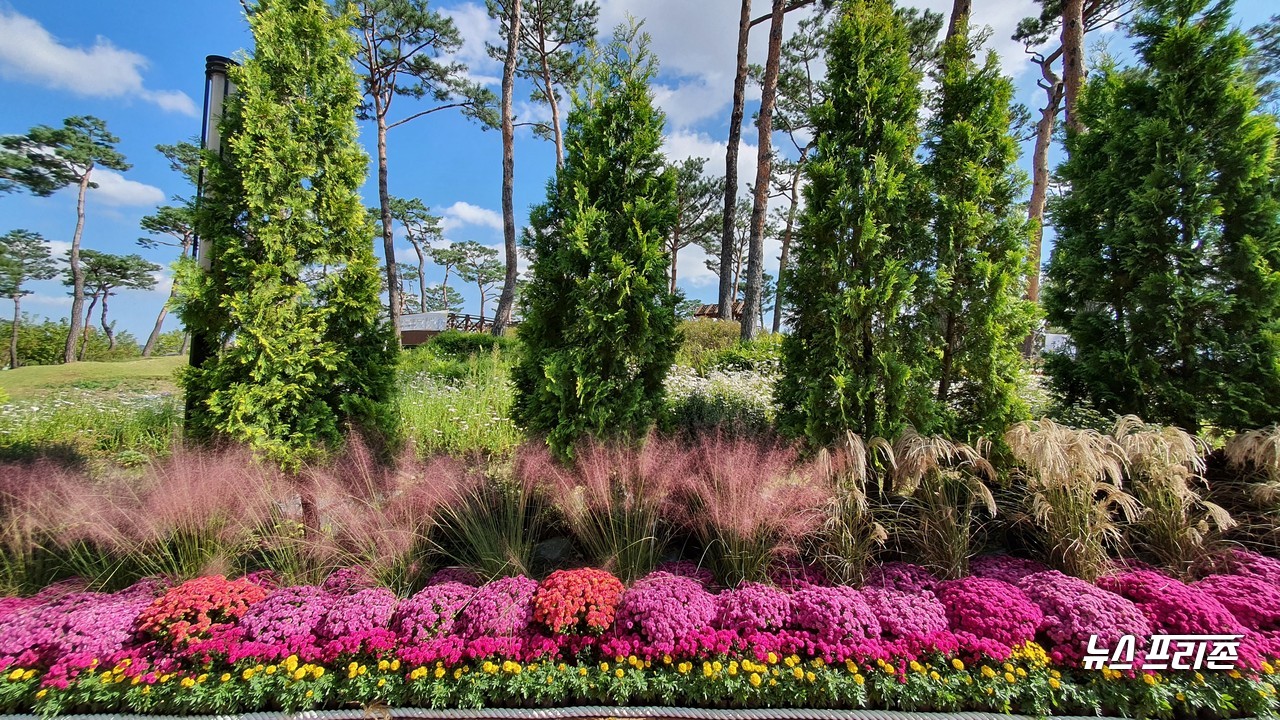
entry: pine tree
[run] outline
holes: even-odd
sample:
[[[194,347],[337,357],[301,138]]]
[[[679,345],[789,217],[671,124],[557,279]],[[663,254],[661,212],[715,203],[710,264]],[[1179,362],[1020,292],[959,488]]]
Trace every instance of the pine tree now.
[[[1141,64],[1128,70],[1105,64],[1090,81],[1078,114],[1089,131],[1068,137],[1069,158],[1058,171],[1070,187],[1053,212],[1058,238],[1049,268],[1050,289],[1045,298],[1049,321],[1067,329],[1075,352],[1053,356],[1048,364],[1056,387],[1068,400],[1089,399],[1103,411],[1138,414],[1148,421],[1170,423],[1195,431],[1204,421],[1227,428],[1265,425],[1280,419],[1280,266],[1275,117],[1258,111],[1257,78],[1246,69],[1247,40],[1232,24],[1231,3],[1202,0],[1152,0],[1132,27]]]
[[[594,51],[583,86],[574,94],[566,130],[566,163],[549,187],[547,201],[532,212],[534,257],[521,334],[525,352],[514,372],[516,418],[528,428],[547,433],[550,445],[561,455],[570,455],[573,443],[585,436],[637,436],[651,427],[663,401],[663,381],[674,358],[676,344],[674,300],[667,283],[668,260],[663,245],[676,216],[675,177],[660,154],[664,116],[653,104],[649,83],[657,68],[646,37],[634,21],[615,30],[612,43]]]
[[[1010,131],[1013,84],[1001,71],[998,57],[991,51],[979,66],[966,18],[960,18],[944,47],[925,146],[929,156],[923,168],[932,190],[932,252],[921,287],[922,329],[937,365],[933,372],[941,426],[926,431],[942,431],[963,440],[997,436],[1027,412],[1018,390],[1022,371],[1021,341],[1033,326],[1033,304],[1022,299],[1029,227],[1018,202],[1025,180],[1017,169],[1018,145]]]
[[[205,195],[196,217],[200,237],[212,241],[212,270],[203,274],[187,263],[182,280],[181,316],[193,332],[205,332],[217,349],[201,368],[192,368],[182,379],[200,412],[186,420],[189,431],[199,436],[222,435],[245,441],[290,468],[339,438],[343,423],[350,420],[367,429],[386,426],[386,403],[393,389],[393,340],[381,311],[379,269],[372,248],[373,229],[359,195],[369,161],[357,141],[356,111],[362,96],[350,62],[356,48],[347,31],[352,18],[335,15],[323,0],[260,0],[247,11],[256,46],[253,55],[230,73],[238,92],[227,103],[222,124],[223,158],[210,160]]]
[[[784,427],[822,445],[850,430],[865,436],[892,436],[906,423],[919,395],[913,369],[924,360],[906,346],[903,312],[912,300],[921,251],[910,204],[911,195],[922,190],[914,154],[918,144],[919,73],[912,69],[908,31],[887,0],[850,0],[841,6],[827,37],[827,72],[823,102],[814,109],[815,151],[806,168],[805,207],[792,251],[794,260],[783,285],[791,332],[783,341],[783,377],[776,388]]]
[[[9,298],[14,303],[14,313],[10,328],[9,365],[10,369],[20,367],[18,348],[19,328],[22,318],[20,307],[21,299],[32,291],[24,289],[24,284],[31,280],[45,280],[53,278],[57,272],[57,267],[51,255],[50,246],[39,233],[18,228],[0,236],[0,296]]]

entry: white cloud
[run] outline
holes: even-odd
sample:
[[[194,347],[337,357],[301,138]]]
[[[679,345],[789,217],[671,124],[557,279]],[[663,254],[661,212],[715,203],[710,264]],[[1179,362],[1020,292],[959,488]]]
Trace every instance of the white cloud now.
[[[5,39],[0,45],[0,75],[11,80],[44,85],[87,97],[136,97],[152,103],[164,110],[192,116],[197,116],[195,104],[189,96],[177,91],[153,91],[144,87],[141,72],[148,64],[147,58],[137,53],[116,47],[106,38],[98,37],[90,48],[64,46],[36,21],[17,12],[0,7],[0,36]]]
[[[503,220],[499,212],[471,204],[464,201],[459,201],[441,211],[441,227],[443,231],[448,232],[466,225],[474,225],[502,230]]]
[[[486,42],[497,45],[501,43],[500,28],[497,20],[490,17],[483,4],[470,2],[447,8],[442,8],[440,12],[454,21],[463,41],[462,47],[448,59],[466,64],[468,71],[468,77],[473,81],[488,86],[498,86],[501,82],[502,64],[488,55],[486,48]]]
[[[23,305],[35,305],[62,308],[68,308],[72,305],[73,299],[68,295],[53,295],[53,296],[36,293],[23,298]]]
[[[667,135],[664,140],[663,151],[670,161],[679,161],[691,157],[701,157],[708,158],[703,172],[710,176],[724,176],[726,149],[726,142],[712,137],[705,133],[678,130]],[[748,183],[754,183],[759,147],[740,140],[737,162],[737,169],[739,184],[739,196],[743,197],[749,192]]]
[[[156,187],[128,179],[116,172],[104,169],[95,169],[91,175],[91,180],[99,186],[91,190],[92,196],[111,206],[145,207],[157,205],[165,201],[166,195],[162,190]]]

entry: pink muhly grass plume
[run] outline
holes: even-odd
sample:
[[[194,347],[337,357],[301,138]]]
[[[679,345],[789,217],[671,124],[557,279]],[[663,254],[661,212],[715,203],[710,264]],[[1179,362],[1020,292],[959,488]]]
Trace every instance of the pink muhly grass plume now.
[[[624,580],[637,579],[653,569],[662,553],[666,532],[663,526],[671,513],[671,497],[688,473],[687,455],[676,441],[652,434],[641,444],[606,443],[591,439],[578,447],[572,466],[567,466],[557,461],[544,445],[526,445],[517,456],[516,476],[538,485],[555,506],[593,562],[615,572]]]
[[[306,551],[324,565],[363,566],[379,577],[415,565],[414,556],[424,550],[427,536],[442,506],[456,494],[460,486],[474,481],[462,461],[444,456],[421,459],[410,446],[393,460],[379,457],[365,441],[353,434],[342,453],[330,464],[309,468],[304,475],[302,491],[314,506],[315,522],[321,531],[312,533]]]
[[[779,561],[799,554],[801,541],[819,530],[824,520],[823,509],[833,496],[830,486],[812,464],[800,464],[795,448],[773,443],[716,434],[705,435],[689,449],[692,464],[681,493],[687,501],[683,524],[700,539],[721,580],[730,586],[745,580],[767,581],[769,568]]]

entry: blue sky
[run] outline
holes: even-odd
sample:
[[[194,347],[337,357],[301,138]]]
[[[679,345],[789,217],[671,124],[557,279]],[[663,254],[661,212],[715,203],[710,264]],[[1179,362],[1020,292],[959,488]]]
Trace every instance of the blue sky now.
[[[138,249],[139,220],[172,195],[190,192],[153,147],[199,135],[205,55],[232,55],[251,46],[252,40],[237,0],[132,0],[128,3],[79,0],[0,0],[0,133],[24,132],[35,124],[59,125],[64,117],[89,114],[104,119],[133,168],[122,174],[94,172],[101,188],[90,193],[83,247],[118,253],[137,252],[166,268],[154,292],[124,292],[111,306],[119,327],[145,339],[167,294],[174,251]],[[644,20],[662,67],[654,95],[668,115],[666,153],[675,160],[693,155],[712,158],[708,170],[723,172],[736,34],[738,0],[601,0],[601,32],[606,33],[629,13]],[[445,219],[446,239],[501,246],[501,141],[498,132],[485,130],[447,111],[392,129],[389,138],[390,187],[394,195],[419,198]],[[1031,0],[981,0],[974,4],[975,21],[992,27],[991,43],[1018,84],[1018,100],[1036,109],[1042,101],[1035,74],[1020,45],[1007,40],[1018,20],[1036,11]],[[15,194],[0,196],[0,232],[21,227],[39,232],[60,251],[68,245],[75,222],[75,190],[64,190],[47,199]],[[482,0],[440,0],[431,5],[454,18],[466,42],[456,58],[468,64],[472,76],[498,90],[499,66],[484,53],[484,41],[497,41],[497,25],[486,16]],[[543,200],[546,180],[554,173],[554,146],[525,131],[517,134],[515,203],[518,225],[526,221],[529,207]],[[680,286],[689,297],[713,299],[716,279],[703,267],[701,251],[689,247],[679,257]],[[65,316],[71,302],[59,281],[35,283],[22,308],[51,317]],[[1249,28],[1274,11],[1269,0],[1237,0],[1236,14],[1242,27]],[[748,122],[740,155],[739,178],[753,178],[757,139]],[[525,119],[549,114],[528,102],[528,87],[517,87],[516,113]],[[768,25],[753,30],[751,61],[762,63]],[[1114,33],[1090,40],[1122,53],[1125,39]],[[478,311],[478,292],[452,282],[466,297],[468,313]],[[377,204],[373,165],[363,193],[369,205]],[[392,114],[398,118],[412,111],[415,100],[399,97]],[[917,5],[946,12],[951,0],[917,0]],[[767,245],[768,271],[776,273],[776,242]],[[364,125],[361,138],[373,158],[373,131]],[[400,242],[396,253],[403,262],[412,258],[407,243]],[[749,94],[748,114],[758,102],[758,91]],[[767,1],[755,0],[757,14],[767,11]],[[164,329],[178,328],[177,319],[169,318]],[[428,281],[439,281],[438,272],[428,269]]]

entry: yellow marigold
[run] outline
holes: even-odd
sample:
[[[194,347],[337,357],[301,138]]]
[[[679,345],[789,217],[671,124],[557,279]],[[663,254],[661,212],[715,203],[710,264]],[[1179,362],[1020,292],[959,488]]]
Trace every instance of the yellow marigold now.
[[[289,655],[284,662],[284,666],[289,673],[293,673],[297,668],[299,664],[299,658],[295,655]]]
[[[223,683],[229,682],[232,678],[231,673],[223,673],[220,677],[220,681]]]
[[[723,667],[722,663],[719,661],[714,661],[711,665],[713,671],[718,673],[722,671]]]
[[[308,673],[308,669],[300,667],[292,675],[292,679],[295,681],[300,681],[307,677]]]
[[[620,663],[618,664],[625,662],[626,658],[625,657],[620,655],[617,655],[614,657],[615,663]]]
[[[159,679],[160,683],[167,683],[172,680],[172,675],[167,673],[162,675]],[[29,670],[28,674],[24,674],[24,679],[29,679],[30,676],[34,676],[34,670]]]
[[[456,680],[460,679],[463,675],[463,672],[461,668],[454,669],[453,678]]]
[[[1050,678],[1048,683],[1051,688],[1055,690],[1060,689],[1061,685],[1060,681],[1056,678]]]
[[[384,678],[379,678],[376,684],[378,688],[380,688],[384,687],[386,683],[386,679]]]
[[[1148,673],[1143,675],[1143,682],[1149,685],[1153,685],[1157,684],[1157,680],[1153,674]]]
[[[561,663],[555,668],[559,672],[563,672],[567,669],[567,665],[565,663]]]
[[[314,679],[318,679],[322,677],[325,672],[325,668],[321,666],[313,666],[311,670],[311,675]]]
[[[922,665],[917,661],[914,660],[909,663],[909,666],[912,672],[923,673],[924,669]]]
[[[390,667],[391,671],[396,672],[400,670],[401,664],[398,659],[391,660]]]
[[[1011,684],[1016,682],[1016,678],[1014,674],[1010,672],[1006,672],[1004,675],[1004,679]]]
[[[273,675],[277,670],[277,665],[268,665],[263,671],[268,675]]]
[[[792,674],[794,678],[798,680],[804,678],[804,669],[796,667],[798,668],[793,668]]]
[[[481,667],[482,671],[487,674],[494,674],[498,672],[499,668],[497,665],[490,661],[485,661]]]
[[[853,679],[856,684],[861,685],[865,684],[865,679],[863,675],[855,673]]]
[[[702,673],[705,678],[710,678],[713,674],[713,669],[709,663],[703,662]]]
[[[985,693],[988,695],[992,695],[994,692],[993,688],[989,687],[985,688]]]
[[[1261,665],[1261,668],[1264,674],[1274,674],[1274,667],[1268,661],[1264,661]]]
[[[965,666],[961,659],[957,658],[953,658],[951,661],[951,665],[955,670],[959,671],[963,671],[965,668]]]
[[[442,667],[438,667],[434,669],[433,675],[435,679],[440,679],[444,678],[446,674],[446,670]]]
[[[546,677],[547,684],[553,684],[554,679],[553,675],[548,674]]]
[[[584,667],[580,667],[578,673],[581,676],[586,676],[588,672],[586,668]]]
[[[363,665],[360,665],[358,669],[358,674],[362,676],[366,674],[367,672],[367,666]]]
[[[314,697],[314,691],[310,690],[308,690],[305,694],[306,699],[310,699]]]
[[[775,687],[778,685],[778,681],[775,679],[771,678],[769,681],[769,686],[771,687]]]
[[[24,671],[20,668],[17,669],[15,669],[8,674],[8,679],[11,681],[21,681]]]
[[[778,661],[778,656],[773,652],[769,652],[766,659],[769,664],[776,664]]]
[[[1237,670],[1234,669],[1230,671],[1229,670],[1228,675],[1234,679],[1239,679],[1242,677],[1241,673]]]
[[[36,700],[40,700],[47,696],[49,690],[45,689],[40,689],[35,695]]]
[[[941,678],[940,674],[936,671],[931,671],[929,674],[930,679],[936,682],[940,680]]]
[[[196,679],[196,683],[205,683],[208,678],[208,674],[200,674]]]
[[[1015,670],[1016,675],[1021,678],[1025,678],[1027,675],[1026,671],[1020,667]]]
[[[610,668],[609,662],[600,662],[599,669],[603,672],[608,672]]]
[[[738,673],[739,669],[737,662],[731,662],[728,668],[728,675],[732,677],[736,677]]]
[[[672,657],[668,654],[664,654],[662,660],[665,665],[670,665],[673,661]]]
[[[151,691],[151,687],[149,685],[144,687],[143,686],[142,691],[141,691],[143,695],[149,695]]]
[[[1186,698],[1184,693],[1180,692],[1178,692],[1175,696],[1176,699],[1181,702],[1185,702]]]
[[[804,677],[807,682],[812,683],[816,681],[816,675],[812,671],[808,671],[804,673]]]
[[[378,662],[377,666],[378,670],[384,672],[390,669],[390,663],[384,659]]]
[[[994,677],[996,673],[991,667],[983,665],[980,671],[983,677],[988,679]]]
[[[247,668],[242,673],[242,678],[245,680],[251,680],[255,673],[252,668]]]
[[[1002,668],[1006,673],[1014,671],[1014,667],[1011,663],[1005,662],[1002,666]]]
[[[636,666],[642,664],[642,663],[634,654],[627,656],[627,661],[629,665]]]
[[[850,673],[858,673],[859,668],[856,662],[852,660],[847,660],[845,664],[846,670]]]
[[[185,688],[189,688],[194,687],[196,683],[194,679],[189,677],[184,677],[180,682],[181,687]]]
[[[22,680],[29,680],[35,677],[36,673],[36,669],[27,669],[22,675]]]
[[[754,687],[758,687],[761,685],[762,679],[760,675],[753,671],[749,677],[750,684]]]
[[[625,673],[623,669],[619,668],[615,670],[615,676],[620,679],[624,677]]]

